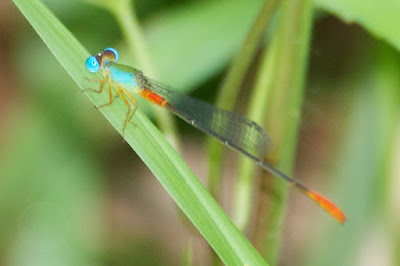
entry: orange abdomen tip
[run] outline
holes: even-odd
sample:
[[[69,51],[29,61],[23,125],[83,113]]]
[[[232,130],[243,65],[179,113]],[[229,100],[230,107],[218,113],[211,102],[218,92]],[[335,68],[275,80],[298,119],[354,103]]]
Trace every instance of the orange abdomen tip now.
[[[324,197],[316,193],[311,191],[307,191],[308,196],[324,209],[334,218],[339,222],[343,224],[345,223],[347,219],[345,215],[341,210],[339,207],[338,207],[333,203]]]

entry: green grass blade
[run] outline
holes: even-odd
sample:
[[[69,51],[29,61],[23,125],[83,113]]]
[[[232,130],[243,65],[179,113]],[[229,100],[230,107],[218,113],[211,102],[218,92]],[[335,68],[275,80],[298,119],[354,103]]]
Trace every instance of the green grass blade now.
[[[125,138],[127,142],[136,152],[146,164],[174,200],[193,223],[224,262],[228,265],[265,265],[266,263],[253,247],[231,221],[215,200],[210,195],[181,158],[149,120],[138,110],[132,121],[136,125],[128,127],[125,133]],[[89,54],[86,50],[41,1],[14,0],[14,2],[62,65],[78,85],[83,89],[93,86],[94,84],[86,80],[87,77],[94,78],[85,69],[85,60]],[[114,127],[120,132],[127,109],[121,103],[117,102],[109,107],[100,110]],[[106,102],[106,95],[87,94],[96,106]]]

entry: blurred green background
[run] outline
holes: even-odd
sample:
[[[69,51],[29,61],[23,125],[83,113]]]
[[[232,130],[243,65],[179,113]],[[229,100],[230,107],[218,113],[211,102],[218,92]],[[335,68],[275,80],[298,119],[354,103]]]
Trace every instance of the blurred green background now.
[[[211,265],[211,253],[205,241],[182,222],[175,204],[146,167],[81,92],[11,1],[0,1],[0,46],[2,53],[0,74],[0,265],[176,265],[181,263],[183,251],[189,240],[193,243],[194,265]],[[362,19],[347,23],[352,17],[337,5],[333,8],[321,0],[315,13],[306,85],[306,90],[295,170],[295,177],[336,202],[348,215],[348,223],[341,227],[303,196],[296,192],[291,193],[278,265],[400,265],[400,208],[400,169],[397,163],[400,155],[399,120],[400,59],[399,54],[400,43],[381,33],[399,30],[400,21],[386,21],[377,27]],[[240,47],[263,1],[137,0],[134,5],[146,38],[151,59],[159,80],[210,102],[214,102],[217,91],[232,60]],[[116,47],[120,50],[121,62],[138,67],[130,54],[117,22],[107,11],[82,1],[47,1],[46,4],[87,49],[96,54],[106,47]],[[179,120],[178,129],[183,145],[183,156],[200,179],[205,180],[207,173],[206,137]],[[230,215],[234,170],[225,162],[222,199],[222,205]],[[243,87],[244,93],[253,84],[252,70],[256,68],[265,45],[261,45]],[[383,17],[388,13],[378,13],[391,6],[383,4],[374,10],[376,16]],[[252,240],[252,225],[244,232]],[[394,4],[390,12],[400,11],[400,4]],[[140,104],[152,116],[148,105]],[[336,11],[335,16],[326,11]]]

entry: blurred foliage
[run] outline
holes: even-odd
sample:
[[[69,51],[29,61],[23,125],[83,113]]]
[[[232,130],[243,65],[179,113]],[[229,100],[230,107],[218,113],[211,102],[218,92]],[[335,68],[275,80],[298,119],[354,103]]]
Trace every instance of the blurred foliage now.
[[[181,254],[189,234],[183,228],[166,193],[108,124],[79,91],[71,89],[77,87],[11,2],[3,1],[0,7],[0,45],[4,55],[0,71],[0,265],[177,265],[181,260]],[[286,219],[280,261],[282,265],[399,265],[400,232],[397,225],[400,221],[399,198],[400,193],[398,164],[399,144],[399,112],[400,62],[399,51],[399,6],[396,1],[320,1],[316,3],[323,10],[314,21],[314,27],[296,170],[297,176],[338,203],[346,213],[350,221],[342,228],[302,196],[293,193]],[[135,1],[136,11],[142,25],[151,58],[160,80],[213,101],[214,91],[245,36],[263,1],[173,1],[169,0]],[[111,14],[84,1],[47,1],[46,4],[78,39],[89,49],[95,52],[111,45],[121,50],[121,62],[134,66],[117,24]],[[201,176],[205,175],[203,158],[193,131],[186,129],[183,138],[188,162]],[[195,265],[209,264],[208,253],[200,239],[193,244]],[[227,178],[224,185],[231,189],[233,180]],[[224,193],[223,203],[229,202],[230,193]],[[257,68],[258,58],[253,61],[252,70]],[[245,86],[251,86],[250,74]],[[233,170],[226,169],[229,176]]]

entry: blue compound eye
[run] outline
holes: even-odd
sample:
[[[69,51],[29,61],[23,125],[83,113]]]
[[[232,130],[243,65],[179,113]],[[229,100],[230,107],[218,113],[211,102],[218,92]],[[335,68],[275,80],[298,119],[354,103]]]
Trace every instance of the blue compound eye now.
[[[89,72],[93,73],[97,72],[100,68],[100,65],[98,61],[95,56],[90,56],[86,61],[86,67]]]
[[[103,50],[105,51],[103,52],[108,52],[106,51],[113,53],[115,58],[115,62],[118,61],[119,57],[119,55],[116,49],[112,48],[107,48]]]

